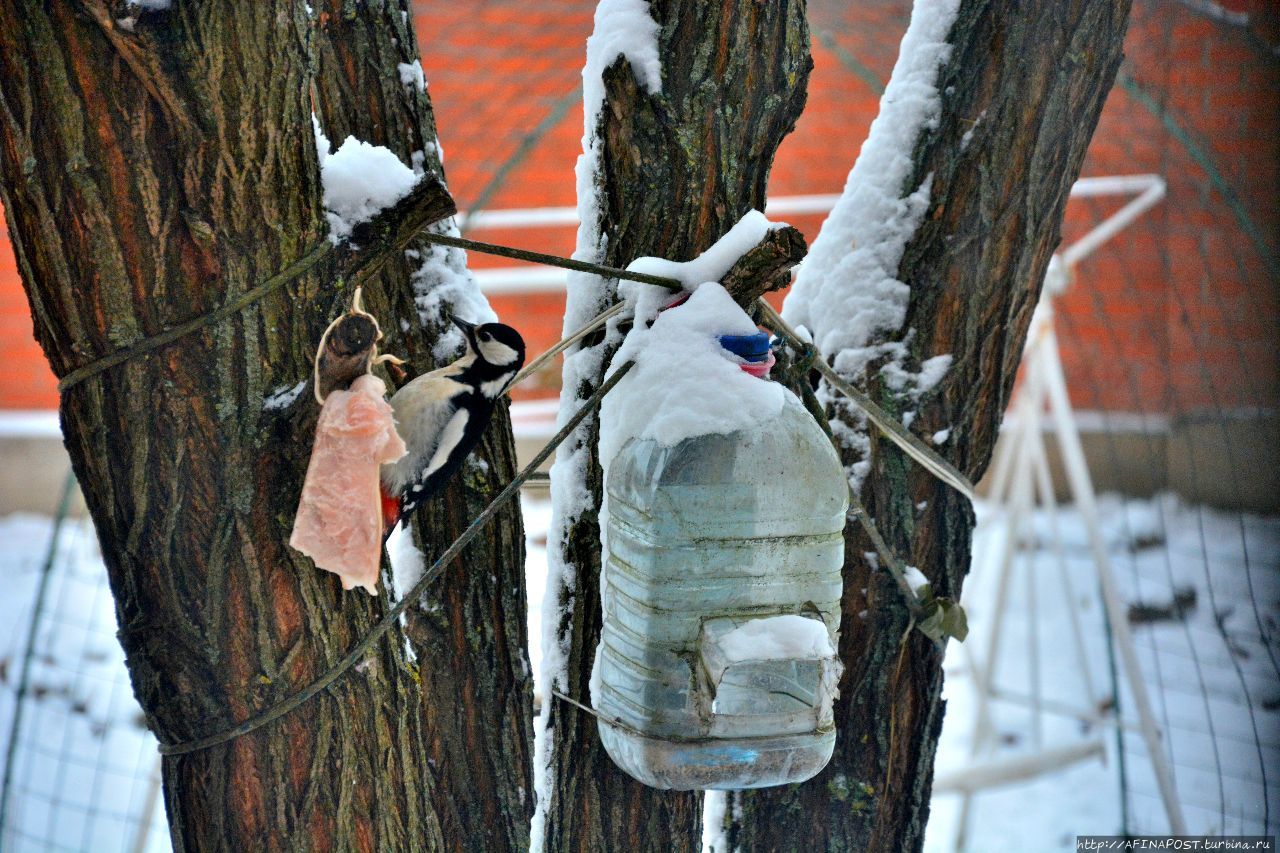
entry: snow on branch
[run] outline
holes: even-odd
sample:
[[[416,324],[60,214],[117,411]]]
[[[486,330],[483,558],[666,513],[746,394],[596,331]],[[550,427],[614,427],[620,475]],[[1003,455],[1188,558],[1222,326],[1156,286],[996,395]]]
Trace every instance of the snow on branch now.
[[[317,128],[317,149],[320,163],[324,203],[330,228],[330,238],[335,244],[351,236],[353,228],[403,198],[415,185],[418,177],[389,148],[369,144],[349,135],[336,152],[328,153],[322,145],[327,146],[327,141]]]
[[[456,205],[439,177],[432,173],[419,173],[402,163],[390,149],[369,144],[349,136],[334,153],[317,117],[313,112],[312,126],[320,169],[324,204],[330,228],[330,241],[345,253],[340,265],[345,276],[367,276],[392,254],[406,249],[414,237],[431,225],[456,214]]]
[[[341,249],[344,253],[340,265],[345,277],[352,281],[365,279],[390,257],[402,252],[428,227],[455,214],[456,206],[448,191],[435,175],[429,173],[419,178],[410,191],[394,204],[352,227],[348,241]]]
[[[445,321],[453,314],[478,323],[496,321],[496,316],[467,267],[466,253],[461,249],[440,245],[408,249],[413,237],[428,229],[437,234],[453,237],[461,236],[451,216],[457,212],[440,175],[441,150],[438,139],[427,143],[427,150],[412,152],[412,166],[406,166],[392,150],[348,137],[334,153],[314,112],[312,120],[331,241],[377,266],[395,249],[403,251],[417,266],[410,277],[420,324],[440,330],[433,347],[433,356],[442,362],[453,356],[462,342],[460,333]],[[399,66],[400,81],[426,90],[419,62]],[[402,327],[408,329],[407,321],[401,318]]]
[[[802,233],[797,229],[788,225],[773,226],[756,247],[738,259],[719,282],[738,304],[748,310],[765,293],[783,289],[791,283],[791,271],[804,260],[808,251],[808,246]]]
[[[913,153],[922,134],[937,126],[943,98],[936,85],[941,69],[950,58],[951,46],[947,40],[956,18],[960,0],[917,0],[891,79],[882,98],[879,111],[838,202],[823,225],[784,305],[783,316],[791,325],[807,327],[819,351],[827,355],[840,375],[854,383],[862,380],[868,366],[877,361],[888,388],[915,399],[935,385],[950,366],[950,355],[937,355],[915,369],[907,363],[910,332],[902,332],[911,289],[897,277],[906,246],[916,232],[929,205],[932,175],[916,186],[908,186],[915,168]],[[858,488],[869,467],[869,444],[860,414],[840,406],[831,426],[844,445],[865,458],[850,468],[851,483]]]

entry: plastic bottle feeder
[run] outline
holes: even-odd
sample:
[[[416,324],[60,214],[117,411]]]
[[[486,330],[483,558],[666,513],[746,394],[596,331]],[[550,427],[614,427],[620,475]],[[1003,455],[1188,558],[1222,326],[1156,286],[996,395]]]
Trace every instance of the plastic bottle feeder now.
[[[597,656],[597,711],[624,726],[601,724],[599,732],[608,754],[624,771],[645,784],[666,789],[740,789],[800,782],[818,773],[830,759],[835,741],[832,707],[841,668],[837,655],[847,488],[841,464],[825,433],[790,394],[779,416],[767,429],[698,436],[671,446],[631,438],[612,461],[609,473],[602,639]],[[766,375],[773,358],[764,335],[720,338],[753,375]]]

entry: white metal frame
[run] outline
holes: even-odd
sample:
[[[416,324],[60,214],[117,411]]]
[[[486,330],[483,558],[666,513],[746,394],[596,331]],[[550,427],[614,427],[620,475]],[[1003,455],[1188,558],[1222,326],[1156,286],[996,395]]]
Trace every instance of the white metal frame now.
[[[1030,330],[1023,358],[1024,378],[1011,408],[1006,435],[999,449],[992,472],[990,500],[995,518],[1003,517],[1005,536],[993,561],[974,560],[973,572],[997,571],[991,630],[981,660],[970,647],[963,647],[977,696],[977,708],[970,743],[972,764],[962,772],[939,778],[934,789],[956,791],[963,796],[955,840],[956,849],[964,847],[973,795],[984,788],[1020,780],[1106,753],[1100,738],[1086,739],[1079,744],[1044,749],[1040,725],[1044,713],[1056,713],[1096,722],[1104,722],[1088,663],[1078,611],[1070,607],[1071,644],[1088,704],[1078,708],[1044,700],[1041,694],[1038,642],[1034,635],[1029,643],[1029,683],[1026,695],[1000,689],[995,683],[1014,557],[1029,515],[1038,508],[1049,514],[1051,546],[1066,602],[1074,601],[1057,522],[1057,505],[1047,459],[1043,414],[1049,414],[1073,501],[1084,523],[1105,612],[1138,718],[1133,724],[1114,719],[1115,724],[1136,728],[1144,740],[1172,834],[1185,834],[1186,826],[1134,646],[1127,617],[1099,526],[1096,499],[1065,381],[1054,324],[1053,302],[1072,282],[1077,264],[1161,201],[1166,191],[1165,181],[1155,174],[1082,179],[1073,187],[1072,196],[1135,195],[1131,201],[1053,258]],[[1033,754],[978,763],[981,755],[990,755],[993,746],[992,701],[1013,701],[1031,708]],[[1030,626],[1035,627],[1035,584],[1027,584]]]
[[[1062,263],[1069,269],[1124,228],[1164,196],[1164,181],[1154,174],[1087,178],[1080,179],[1072,188],[1071,197],[1088,197],[1127,194],[1138,196],[1119,211],[1061,254]],[[520,208],[487,210],[459,214],[460,226],[467,231],[515,230],[570,227],[578,224],[577,208],[565,207]],[[508,266],[476,269],[472,272],[486,295],[505,295],[560,292],[566,287],[567,270],[533,266]],[[809,194],[770,198],[765,213],[772,217],[829,213],[840,198],[840,194]]]
[[[579,224],[576,207],[545,207],[486,210],[458,215],[460,226],[466,231],[516,230],[546,228],[566,228]],[[532,266],[506,266],[471,270],[483,293],[490,296],[562,292],[566,288],[567,270]],[[765,213],[772,217],[828,213],[840,197],[839,193],[810,195],[780,196],[770,200]]]

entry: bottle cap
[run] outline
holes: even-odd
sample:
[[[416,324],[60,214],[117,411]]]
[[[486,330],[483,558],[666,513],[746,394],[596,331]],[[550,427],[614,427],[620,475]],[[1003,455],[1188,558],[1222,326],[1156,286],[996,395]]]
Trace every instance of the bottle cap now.
[[[747,335],[723,335],[718,337],[720,344],[727,350],[742,360],[741,369],[756,378],[767,378],[776,360],[769,346],[770,336],[763,332]]]
[[[725,335],[719,336],[718,340],[725,349],[748,361],[756,362],[765,360],[770,353],[769,340],[769,335],[762,332],[748,335]]]

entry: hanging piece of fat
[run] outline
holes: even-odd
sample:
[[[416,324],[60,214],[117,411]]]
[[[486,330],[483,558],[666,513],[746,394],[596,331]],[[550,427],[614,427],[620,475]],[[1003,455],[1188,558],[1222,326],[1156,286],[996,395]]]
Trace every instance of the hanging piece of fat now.
[[[312,558],[318,567],[338,575],[345,590],[361,587],[371,594],[376,594],[381,562],[383,525],[379,479],[380,465],[398,460],[406,454],[406,447],[396,430],[392,409],[385,399],[385,385],[380,378],[367,373],[356,379],[348,390],[330,392],[325,399],[317,424],[310,460],[289,545]]]

